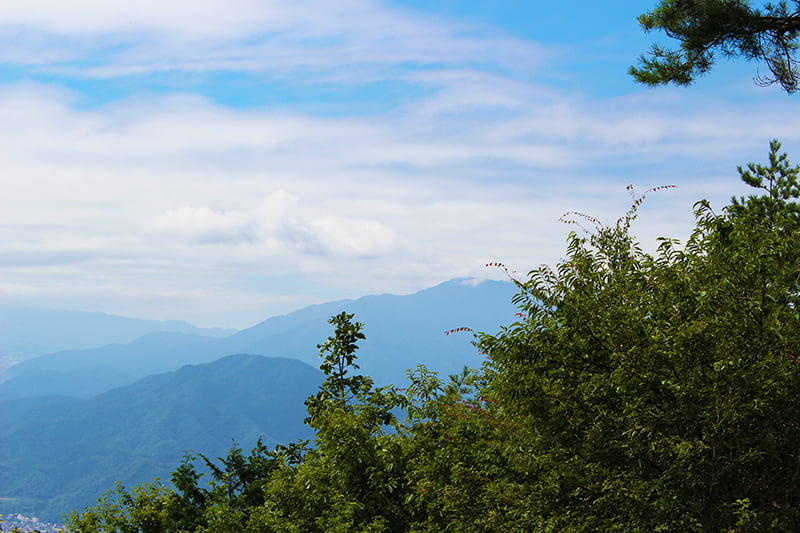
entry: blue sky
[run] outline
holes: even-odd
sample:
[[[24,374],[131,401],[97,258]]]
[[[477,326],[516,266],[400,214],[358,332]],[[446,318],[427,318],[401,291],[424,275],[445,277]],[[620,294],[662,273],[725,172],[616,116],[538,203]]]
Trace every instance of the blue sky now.
[[[800,154],[799,97],[753,84],[758,65],[725,61],[692,87],[648,89],[635,84],[625,71],[653,42],[670,43],[662,35],[641,33],[635,17],[656,2],[555,2],[402,1],[142,0],[132,3],[32,0],[5,6],[0,21],[0,211],[2,218],[0,296],[7,302],[97,311],[151,318],[183,318],[200,325],[242,327],[311,303],[380,292],[409,293],[457,276],[500,277],[484,263],[498,260],[521,272],[560,259],[569,227],[557,221],[563,212],[579,210],[611,223],[631,204],[625,186],[632,182],[639,191],[669,183],[679,187],[650,196],[634,229],[648,247],[658,235],[684,238],[692,228],[691,204],[703,197],[720,206],[732,195],[747,192],[738,182],[736,165],[765,159],[770,138],[780,138],[789,154]]]

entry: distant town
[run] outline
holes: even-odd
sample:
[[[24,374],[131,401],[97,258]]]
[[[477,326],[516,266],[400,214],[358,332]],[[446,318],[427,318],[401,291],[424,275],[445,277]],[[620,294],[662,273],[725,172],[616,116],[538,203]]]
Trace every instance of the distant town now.
[[[38,532],[41,533],[54,533],[63,532],[63,526],[58,524],[43,522],[34,517],[29,517],[19,514],[10,514],[5,516],[0,517],[0,526],[3,532],[9,532],[16,528],[24,533]]]

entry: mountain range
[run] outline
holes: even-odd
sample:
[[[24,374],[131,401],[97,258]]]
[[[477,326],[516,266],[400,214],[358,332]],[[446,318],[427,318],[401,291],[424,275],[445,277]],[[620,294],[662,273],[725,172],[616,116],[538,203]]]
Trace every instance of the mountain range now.
[[[0,385],[0,399],[12,399],[50,394],[61,394],[86,398],[153,373],[175,370],[183,365],[209,362],[228,354],[245,353],[296,358],[315,367],[319,364],[316,346],[331,334],[328,318],[342,311],[353,313],[356,320],[364,323],[367,339],[361,345],[359,360],[362,372],[385,384],[405,382],[405,371],[423,362],[432,370],[444,373],[458,372],[465,366],[478,366],[480,361],[469,334],[446,336],[444,332],[460,327],[492,332],[513,320],[514,308],[510,302],[515,290],[513,283],[496,281],[453,280],[416,293],[402,296],[387,294],[310,306],[286,315],[270,318],[252,327],[222,338],[177,332],[153,332],[126,344],[116,344],[81,350],[60,351],[24,361],[7,370],[7,380]]]
[[[312,436],[302,422],[305,416],[304,400],[315,391],[322,379],[317,346],[333,333],[327,318],[342,311],[354,313],[367,337],[357,355],[361,373],[372,376],[378,386],[405,383],[405,371],[420,364],[444,374],[458,372],[465,366],[479,367],[481,360],[468,331],[446,336],[451,329],[462,328],[491,332],[514,320],[514,285],[510,282],[462,280],[453,280],[410,295],[380,295],[310,306],[284,316],[270,318],[255,326],[220,338],[221,330],[150,331],[133,341],[55,352],[22,361],[8,369],[6,382],[0,383],[0,415],[2,419],[2,451],[0,455],[0,512],[21,512],[53,520],[73,508],[89,505],[117,480],[128,485],[167,476],[177,467],[184,452],[191,450],[212,457],[225,454],[234,439],[246,449],[261,435],[269,446]],[[39,336],[50,336],[49,323],[39,324]]]
[[[181,320],[159,321],[130,318],[102,313],[56,309],[48,309],[0,304],[0,369],[4,369],[23,360],[44,354],[65,350],[78,350],[117,343],[127,343],[149,333],[160,331],[166,331],[217,337],[224,337],[233,334],[235,330],[220,328],[199,328]]]
[[[311,430],[303,424],[306,398],[315,392],[323,378],[321,372],[297,360],[240,354],[228,356],[208,364],[186,366],[176,371],[149,376],[125,387],[117,388],[87,400],[66,396],[48,396],[9,401],[3,404],[3,444],[0,483],[3,492],[2,511],[26,514],[57,521],[68,510],[87,506],[118,481],[128,486],[161,476],[168,478],[186,452],[193,451],[215,458],[226,454],[234,440],[247,450],[260,438],[269,446],[313,437]]]

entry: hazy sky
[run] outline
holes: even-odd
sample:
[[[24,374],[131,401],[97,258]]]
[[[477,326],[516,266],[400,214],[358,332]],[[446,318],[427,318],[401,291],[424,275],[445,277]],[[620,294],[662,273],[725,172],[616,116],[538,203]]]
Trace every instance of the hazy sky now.
[[[650,195],[634,228],[646,244],[659,235],[684,238],[692,226],[692,203],[706,197],[718,205],[746,190],[738,183],[736,165],[765,160],[770,139],[778,137],[795,161],[800,160],[800,97],[755,85],[756,64],[724,63],[691,88],[644,89],[625,73],[652,42],[670,43],[663,35],[641,33],[635,16],[655,5],[653,1],[568,2],[458,0],[412,1],[333,0],[135,0],[4,1],[0,22],[0,298],[7,302],[106,312],[146,318],[183,318],[200,325],[243,327],[311,303],[380,292],[409,293],[460,276],[500,277],[484,263],[498,260],[521,272],[560,259],[570,227],[557,221],[564,211],[580,210],[611,223],[631,205],[625,186],[632,182],[639,191],[670,183],[680,187]]]

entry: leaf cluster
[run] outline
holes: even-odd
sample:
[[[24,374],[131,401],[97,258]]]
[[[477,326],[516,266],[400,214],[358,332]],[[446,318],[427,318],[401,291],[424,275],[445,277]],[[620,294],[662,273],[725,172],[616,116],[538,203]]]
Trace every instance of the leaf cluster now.
[[[680,42],[678,49],[665,49],[655,44],[647,55],[640,56],[638,67],[631,67],[630,72],[637,81],[649,85],[672,83],[687,85],[711,69],[717,59],[737,57],[764,63],[771,74],[756,79],[759,83],[765,85],[777,83],[788,93],[797,92],[800,81],[800,72],[796,55],[800,41],[800,1],[792,0],[792,8],[785,0],[766,4],[763,9],[752,7],[747,0],[662,0],[655,9],[639,16],[639,22],[645,31],[662,30],[670,37]]]

